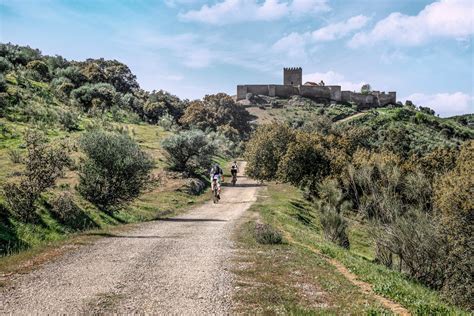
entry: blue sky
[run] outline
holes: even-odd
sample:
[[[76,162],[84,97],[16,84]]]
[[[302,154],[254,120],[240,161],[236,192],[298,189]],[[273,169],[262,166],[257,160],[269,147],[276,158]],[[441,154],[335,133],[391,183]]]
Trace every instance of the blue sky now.
[[[147,90],[163,89],[184,98],[200,98],[206,94],[221,92],[235,94],[235,85],[249,83],[282,83],[282,68],[286,66],[302,66],[305,80],[318,81],[322,79],[328,84],[341,84],[345,89],[358,90],[363,83],[370,83],[375,90],[396,91],[399,100],[411,99],[417,104],[430,106],[443,116],[474,112],[474,55],[473,48],[474,24],[474,0],[442,0],[436,1],[414,0],[212,0],[165,0],[161,1],[135,0],[60,1],[56,0],[0,0],[0,41],[36,47],[46,54],[59,54],[69,59],[82,60],[88,58],[116,59],[127,64],[137,76],[141,87]]]

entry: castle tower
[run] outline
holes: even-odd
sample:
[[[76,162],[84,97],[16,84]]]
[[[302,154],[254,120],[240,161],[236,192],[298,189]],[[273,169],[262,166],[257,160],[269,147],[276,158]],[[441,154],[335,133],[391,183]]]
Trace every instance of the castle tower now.
[[[302,69],[301,67],[298,67],[294,68],[284,68],[283,71],[284,82],[282,83],[285,85],[299,86],[302,85]]]

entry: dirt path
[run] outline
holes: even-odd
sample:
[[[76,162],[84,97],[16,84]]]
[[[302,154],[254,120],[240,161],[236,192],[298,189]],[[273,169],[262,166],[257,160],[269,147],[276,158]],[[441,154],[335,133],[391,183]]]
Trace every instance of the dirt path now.
[[[358,117],[363,116],[367,114],[367,112],[359,112],[361,113],[357,113],[353,115],[337,121],[334,123],[341,123],[354,119]]]
[[[390,309],[394,314],[403,316],[407,316],[411,315],[409,311],[398,303],[384,297],[375,293],[372,289],[372,287],[369,283],[359,280],[357,276],[353,273],[348,270],[345,266],[335,259],[326,256],[321,253],[319,249],[313,247],[299,242],[295,240],[287,233],[285,236],[287,240],[294,244],[298,245],[311,251],[319,255],[324,258],[337,269],[337,271],[343,275],[349,281],[356,286],[364,293],[372,296],[382,304],[386,308]]]
[[[77,251],[66,254],[55,261],[48,263],[28,274],[14,276],[10,286],[0,291],[0,313],[11,313],[20,315],[42,313],[64,313],[71,314],[97,312],[110,312],[150,314],[225,314],[230,312],[231,300],[232,276],[230,272],[230,258],[233,252],[233,246],[230,240],[231,233],[238,219],[256,199],[257,187],[255,183],[244,178],[239,178],[237,187],[225,187],[222,196],[222,202],[216,205],[208,203],[191,211],[184,215],[173,218],[141,224],[138,228],[123,234],[109,236],[101,239],[92,245],[82,247]]]

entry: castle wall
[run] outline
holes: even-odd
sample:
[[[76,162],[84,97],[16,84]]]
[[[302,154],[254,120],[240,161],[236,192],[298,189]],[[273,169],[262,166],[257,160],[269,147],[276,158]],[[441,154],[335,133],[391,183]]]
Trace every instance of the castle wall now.
[[[328,87],[324,86],[300,86],[300,95],[304,97],[313,98],[320,98],[331,99],[331,91]]]
[[[374,95],[374,106],[381,107],[391,104],[395,104],[396,102],[396,92],[389,92],[388,94],[384,93],[385,92],[381,93],[378,91],[374,91],[373,90],[372,95]]]
[[[294,95],[298,95],[299,93],[298,87],[296,87],[289,85],[275,85],[275,96],[283,98],[289,98]]]
[[[330,89],[331,95],[331,100],[334,101],[341,101],[341,86],[331,85],[333,86],[326,86]]]

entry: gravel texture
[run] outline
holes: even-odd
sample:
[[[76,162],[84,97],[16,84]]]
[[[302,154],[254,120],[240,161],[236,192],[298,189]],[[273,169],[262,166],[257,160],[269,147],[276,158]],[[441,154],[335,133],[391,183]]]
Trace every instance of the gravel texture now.
[[[154,314],[228,314],[231,310],[232,285],[231,260],[233,253],[231,234],[239,218],[256,199],[257,186],[246,178],[240,177],[236,187],[224,187],[221,202],[215,205],[211,202],[196,208],[183,215],[165,220],[143,223],[133,230],[120,234],[102,238],[92,245],[84,246],[40,267],[26,275],[15,275],[10,285],[0,292],[0,314],[71,314],[99,312]]]

